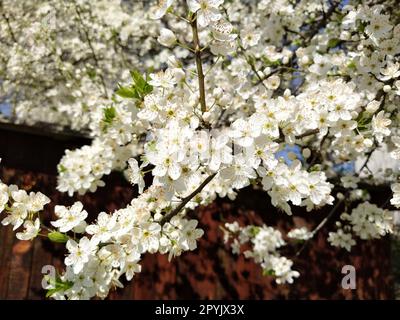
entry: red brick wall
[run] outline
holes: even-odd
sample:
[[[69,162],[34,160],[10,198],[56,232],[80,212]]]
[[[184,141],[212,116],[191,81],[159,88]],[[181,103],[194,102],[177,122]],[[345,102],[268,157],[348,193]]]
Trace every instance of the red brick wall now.
[[[327,214],[323,210],[311,213],[295,212],[295,219],[275,210],[269,203],[268,195],[263,192],[246,189],[241,192],[237,200],[233,202],[221,199],[206,208],[201,208],[190,214],[200,218],[200,224],[205,231],[205,235],[198,243],[199,247],[196,251],[184,254],[169,263],[166,256],[158,255],[146,255],[142,262],[142,273],[134,277],[133,282],[111,294],[110,299],[294,299],[384,299],[393,297],[393,288],[390,273],[390,242],[388,237],[382,240],[366,242],[359,241],[350,255],[346,251],[333,248],[326,243],[327,231],[333,226],[328,224],[320,232],[314,241],[295,261],[294,268],[302,274],[293,285],[276,285],[272,279],[262,276],[260,267],[242,257],[233,256],[224,244],[219,226],[226,221],[238,219],[243,223],[266,224],[277,227],[286,232],[294,226],[315,226]],[[40,191],[48,195],[54,202],[46,207],[45,216],[50,218],[55,203],[67,205],[78,199],[83,202],[91,217],[103,210],[112,211],[127,204],[134,195],[133,190],[117,172],[106,179],[108,185],[94,193],[72,199],[56,191],[56,166],[65,148],[73,148],[87,141],[77,139],[60,141],[55,137],[41,137],[33,135],[0,130],[0,156],[4,160],[0,167],[0,179],[9,184],[14,183],[28,190]],[[41,287],[41,269],[43,265],[53,264],[62,270],[63,246],[38,239],[34,243],[18,241],[10,227],[0,227],[0,299],[42,299],[45,294]],[[357,269],[357,290],[341,290],[341,267],[346,264],[353,264]],[[388,190],[379,190],[373,194],[378,200],[387,198],[382,196]],[[294,250],[288,249],[285,253],[289,257],[294,257]]]

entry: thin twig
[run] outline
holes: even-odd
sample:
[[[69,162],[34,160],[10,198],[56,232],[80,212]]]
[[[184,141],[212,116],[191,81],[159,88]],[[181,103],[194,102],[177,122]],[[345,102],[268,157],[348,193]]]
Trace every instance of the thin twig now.
[[[329,213],[318,225],[311,233],[311,238],[307,239],[304,243],[302,247],[297,251],[296,256],[297,257],[302,253],[307,246],[309,242],[313,239],[315,235],[328,221],[336,212],[337,210],[343,202],[345,198],[344,196],[343,198],[338,201]]]
[[[302,134],[296,136],[296,139],[300,139],[305,137],[319,133],[319,129],[312,129],[314,130],[310,130]]]
[[[93,59],[97,68],[100,69],[100,64],[90,37],[89,32],[86,26],[83,21],[79,7],[76,3],[75,5],[75,10],[77,14],[79,22],[81,25],[86,38],[88,44],[92,54]],[[103,75],[99,72],[99,77],[102,85],[105,96],[106,97],[108,97],[108,92]]]
[[[265,79],[262,78],[257,69],[255,65],[253,60],[245,54],[245,50],[241,44],[240,45],[240,40],[238,37],[238,43],[241,50],[240,52],[242,53],[247,63],[250,67],[254,74],[255,74],[259,81],[259,84],[261,84],[265,87],[264,88],[268,90],[268,89],[264,82]]]
[[[312,129],[314,130],[310,130],[303,133],[294,137],[297,139],[302,139],[302,138],[316,134],[320,133],[319,132],[319,129]],[[276,141],[278,142],[283,142],[284,140],[285,139],[281,138]]]
[[[3,13],[2,15],[6,22],[7,26],[9,30],[9,32],[13,41],[16,43],[18,43],[17,39],[11,26],[9,18]]]
[[[340,5],[341,1],[336,1],[338,2],[333,2],[327,12],[324,11],[324,17],[321,19],[316,23],[312,25],[313,27],[309,32],[306,37],[310,40],[317,34],[318,34],[321,29],[327,27],[325,26],[329,23],[332,16],[335,12],[336,8]]]
[[[202,63],[201,52],[200,42],[199,39],[197,22],[197,18],[196,14],[194,14],[191,21],[192,32],[193,34],[193,39],[195,58],[197,70],[198,82],[199,86],[199,90],[201,109],[202,113],[205,113],[207,110],[205,92],[205,85],[203,69]]]
[[[298,252],[296,253],[296,257],[300,255],[303,250],[305,249],[309,242],[313,239],[315,235],[329,220],[334,214],[340,206],[345,200],[349,194],[349,192],[347,192],[343,197],[343,198],[338,201],[329,213],[318,225],[311,233],[311,237],[307,240],[305,242]],[[376,149],[372,149],[368,154],[366,159],[364,163],[361,167],[360,170],[354,175],[359,176],[360,172],[367,166],[372,154],[375,150]]]
[[[366,168],[369,170],[369,168],[367,166],[370,159],[373,153],[376,149],[375,148],[371,150],[367,153],[367,155],[366,159],[363,164],[360,168],[358,173],[356,173],[356,176],[359,176],[363,169]]]
[[[317,161],[318,155],[318,151],[315,151],[312,159],[309,165],[309,167],[312,167],[315,163]],[[321,140],[319,147],[319,150],[322,150],[323,146],[324,143],[329,134],[329,129],[328,131]],[[319,152],[321,156],[322,158],[322,152]]]
[[[160,224],[162,225],[169,221],[173,217],[179,213],[191,199],[195,197],[198,193],[202,191],[207,184],[215,177],[217,173],[214,173],[209,176],[200,184],[198,188],[193,191],[189,196],[185,197],[179,205],[173,210],[169,213],[167,214],[161,219]]]

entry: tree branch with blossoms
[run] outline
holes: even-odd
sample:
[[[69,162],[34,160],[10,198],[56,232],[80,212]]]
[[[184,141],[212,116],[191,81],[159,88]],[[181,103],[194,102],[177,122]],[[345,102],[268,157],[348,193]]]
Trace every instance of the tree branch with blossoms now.
[[[169,213],[163,216],[163,217],[160,222],[161,224],[162,225],[169,221],[181,211],[189,201],[193,199],[198,193],[202,191],[207,184],[211,182],[211,181],[217,174],[218,173],[214,173],[207,177],[197,189],[195,190],[188,196],[183,199],[180,204]]]
[[[391,211],[375,205],[367,186],[391,184],[393,190],[392,207],[400,207],[400,171],[396,161],[400,160],[400,118],[396,107],[400,98],[400,48],[397,37],[400,30],[395,9],[356,0],[344,6],[337,1],[259,1],[250,6],[243,0],[198,0],[134,3],[128,13],[118,1],[105,8],[100,3],[81,0],[78,7],[68,3],[56,4],[54,8],[65,31],[61,33],[58,26],[36,24],[20,13],[21,4],[6,0],[4,10],[14,21],[0,21],[0,28],[12,27],[13,33],[1,45],[0,60],[8,74],[3,86],[14,100],[18,119],[35,124],[51,121],[89,132],[92,141],[83,147],[66,151],[58,166],[57,190],[73,195],[94,192],[105,185],[104,176],[119,170],[139,193],[130,204],[111,213],[101,212],[93,222],[87,222],[87,213],[79,201],[69,207],[57,205],[54,210],[56,220],[44,226],[41,211],[50,200],[39,192],[29,194],[15,186],[0,184],[0,210],[5,213],[1,224],[12,225],[19,239],[32,240],[38,235],[66,245],[65,270],[57,279],[48,283],[48,296],[55,299],[74,299],[105,298],[113,288],[122,287],[121,276],[129,280],[141,271],[140,260],[144,254],[167,254],[170,259],[197,248],[197,241],[205,234],[198,226],[199,220],[186,217],[185,212],[212,203],[217,197],[233,199],[245,188],[263,189],[266,198],[281,214],[296,215],[300,209],[310,212],[327,209],[314,231],[301,226],[286,233],[267,225],[241,225],[236,220],[221,226],[225,242],[234,254],[242,254],[261,266],[263,275],[272,277],[278,284],[292,283],[300,276],[294,261],[283,255],[285,246],[293,246],[298,256],[320,230],[335,218],[335,224],[328,232],[327,243],[350,252],[356,241],[382,238],[391,232]],[[26,1],[37,22],[51,13],[52,8],[38,8],[34,1]],[[19,38],[30,34],[32,42],[10,44],[13,37]],[[75,12],[81,25],[78,29],[67,17]],[[98,70],[102,88],[97,88],[95,79]],[[65,37],[58,43],[52,37],[53,33]],[[393,166],[382,171],[381,164],[390,164],[394,160]],[[374,165],[380,153],[386,160]],[[61,70],[65,77],[56,77],[54,70]],[[135,70],[124,70],[123,65],[136,66]],[[96,71],[88,64],[93,59]],[[110,100],[103,95],[113,92]],[[124,62],[119,61],[122,49]]]
[[[201,110],[204,114],[207,110],[205,92],[205,85],[204,83],[205,79],[203,71],[201,54],[201,48],[198,33],[197,22],[197,18],[196,13],[194,13],[191,18],[191,22],[190,22],[192,30],[193,36],[193,41],[196,65],[197,70],[199,90]]]

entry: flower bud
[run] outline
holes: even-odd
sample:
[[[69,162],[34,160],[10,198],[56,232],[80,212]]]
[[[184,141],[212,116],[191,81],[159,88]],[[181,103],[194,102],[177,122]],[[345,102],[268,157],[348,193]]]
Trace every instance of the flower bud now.
[[[349,40],[351,36],[351,33],[347,31],[342,31],[340,35],[340,39],[343,40]]]
[[[344,199],[344,195],[340,192],[338,192],[336,196],[338,200],[340,200]]]
[[[270,67],[266,67],[263,71],[263,73],[266,77],[267,76],[271,73],[271,68]]]
[[[383,91],[386,93],[387,93],[391,91],[391,86],[390,85],[386,85],[383,87]]]
[[[160,32],[160,36],[157,39],[160,44],[166,46],[166,47],[170,47],[174,45],[176,42],[176,37],[174,33],[170,30],[166,28],[162,28]]]
[[[283,94],[285,98],[289,98],[291,95],[291,90],[289,89],[285,89],[284,94]]]
[[[206,121],[206,122],[210,120],[212,115],[211,112],[207,111],[208,112],[204,112],[202,116],[204,121]]]
[[[353,119],[356,119],[358,116],[359,115],[358,112],[354,111],[352,111],[350,112]]]
[[[365,146],[369,148],[372,147],[373,143],[373,141],[371,139],[367,138],[368,139],[364,139],[363,143]]]
[[[282,58],[282,63],[285,65],[289,63],[289,57],[286,56]]]
[[[302,154],[305,159],[308,159],[311,155],[311,150],[308,148],[306,148],[302,150]]]
[[[163,215],[159,213],[155,213],[154,217],[153,217],[155,221],[160,221],[163,217]]]
[[[223,94],[225,95],[222,95],[219,99],[219,103],[222,105],[228,105],[232,100],[232,96],[230,94],[226,93]]]
[[[309,57],[306,55],[304,55],[301,59],[301,64],[304,65],[308,64],[310,61]]]
[[[52,231],[54,232],[51,232],[47,235],[50,241],[58,243],[66,243],[69,239],[70,238],[66,235],[62,233],[56,231]]]
[[[368,104],[366,107],[366,111],[371,114],[375,113],[378,109],[380,105],[380,102],[376,100],[374,100],[369,103]]]

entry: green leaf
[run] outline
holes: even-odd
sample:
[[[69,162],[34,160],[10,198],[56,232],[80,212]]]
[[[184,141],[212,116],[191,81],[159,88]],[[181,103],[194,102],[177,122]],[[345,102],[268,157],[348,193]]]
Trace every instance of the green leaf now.
[[[96,75],[96,70],[94,69],[89,69],[87,72],[88,75],[90,79],[93,79],[91,80],[95,79]]]
[[[357,129],[360,131],[364,131],[368,129],[369,129],[372,118],[370,114],[366,112],[364,112],[360,114],[356,121],[357,121]]]
[[[260,232],[260,227],[254,226],[252,226],[250,230],[251,235],[254,237]]]
[[[55,231],[48,233],[48,237],[52,242],[61,243],[66,243],[69,239],[70,238],[66,235],[62,233]]]
[[[309,172],[317,171],[321,171],[321,166],[320,164],[317,164],[313,165],[313,166],[309,168]]]
[[[358,26],[357,31],[361,33],[364,33],[365,29],[367,25],[367,23],[365,22],[360,22]]]
[[[62,281],[60,277],[57,275],[58,276],[54,279],[51,279],[47,277],[49,279],[47,279],[50,284],[51,285],[55,287],[53,288],[48,290],[46,294],[46,298],[48,298],[52,296],[54,294],[60,291],[64,291],[69,289],[73,286],[73,282],[69,281]]]
[[[274,276],[275,274],[274,270],[270,269],[263,269],[263,273],[262,271],[263,276]]]
[[[48,298],[52,296],[54,294],[60,290],[55,288],[53,289],[48,290],[45,297]]]
[[[354,61],[350,61],[347,65],[348,68],[354,70],[358,69],[357,68],[356,63]]]
[[[141,74],[141,73],[135,70],[131,70],[133,71],[130,71],[131,76],[133,81],[135,85],[135,86],[142,87],[146,84],[146,81]]]
[[[114,93],[123,98],[138,98],[138,95],[135,89],[136,88],[130,87],[124,87],[120,86],[116,92]]]
[[[337,47],[337,46],[343,41],[337,38],[334,38],[329,40],[327,45],[329,49]]]
[[[295,46],[301,46],[302,44],[302,40],[300,39],[297,39],[293,40],[292,44]]]
[[[114,119],[115,119],[116,115],[116,111],[114,107],[112,106],[111,106],[104,109],[104,116],[103,121],[108,124],[111,124]]]
[[[267,58],[268,57],[263,57],[263,59],[264,63],[268,66],[279,66],[281,65],[281,61],[277,60],[273,61]]]
[[[141,73],[135,70],[130,71],[130,72],[133,84],[129,86],[125,87],[119,85],[119,87],[116,91],[115,94],[123,98],[136,99],[142,100],[145,96],[153,91],[153,87],[147,82],[147,75],[145,80]]]
[[[152,92],[153,88],[142,75],[141,73],[135,70],[133,70],[130,72],[133,82],[134,82],[134,86],[139,96],[143,98],[146,95]]]
[[[146,82],[146,84],[143,89],[143,94],[146,95],[152,92],[153,91],[153,87],[149,84]]]
[[[151,140],[153,141],[149,141],[146,146],[149,151],[157,151],[157,145],[155,141],[156,140]]]
[[[62,173],[67,171],[67,168],[61,164],[59,164],[57,168],[58,168],[59,173]]]
[[[108,127],[108,126],[112,124],[113,120],[116,118],[117,114],[115,108],[112,106],[111,106],[104,109],[104,117],[102,121],[102,130],[105,132]]]
[[[119,33],[117,29],[114,28],[111,30],[112,36],[113,39],[118,39],[119,35]]]

